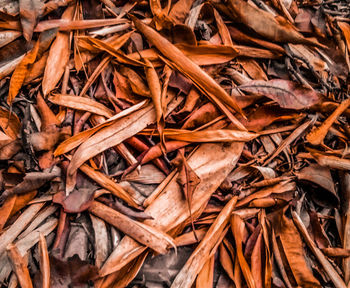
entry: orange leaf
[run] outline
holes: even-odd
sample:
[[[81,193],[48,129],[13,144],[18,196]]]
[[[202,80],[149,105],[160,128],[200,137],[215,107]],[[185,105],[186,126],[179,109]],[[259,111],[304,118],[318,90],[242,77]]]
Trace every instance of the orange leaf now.
[[[170,66],[175,66],[179,71],[187,76],[205,92],[212,101],[219,105],[219,101],[222,107],[221,101],[233,109],[241,113],[243,113],[241,109],[233,98],[229,96],[223,88],[212,78],[186,56],[175,46],[151,28],[143,23],[132,15],[131,17],[136,27],[148,40],[152,44],[166,57],[168,58],[167,65],[169,60],[171,61]],[[245,130],[244,126],[232,115],[230,118],[241,130]]]
[[[65,70],[65,68],[69,60],[70,53],[69,40],[69,34],[62,32],[58,32],[56,38],[51,46],[45,69],[44,76],[42,82],[42,88],[44,97],[53,90],[61,78]],[[71,20],[73,16],[75,8],[74,6],[69,6],[65,11],[62,16],[62,20]]]
[[[37,56],[38,51],[40,42],[38,40],[35,45],[31,51],[27,53],[15,69],[11,78],[10,83],[9,92],[7,100],[7,102],[10,106],[12,104],[15,97],[16,97],[22,86],[26,76],[28,72],[29,65],[33,64],[34,63]]]

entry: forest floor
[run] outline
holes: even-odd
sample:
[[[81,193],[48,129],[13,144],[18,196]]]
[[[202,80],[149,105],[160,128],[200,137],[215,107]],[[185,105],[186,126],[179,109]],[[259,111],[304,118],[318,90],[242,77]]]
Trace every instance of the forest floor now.
[[[132,1],[120,0],[0,0],[0,287],[53,287],[214,288],[249,287],[325,287],[350,288],[350,77],[350,5],[348,1],[324,0],[167,0]]]

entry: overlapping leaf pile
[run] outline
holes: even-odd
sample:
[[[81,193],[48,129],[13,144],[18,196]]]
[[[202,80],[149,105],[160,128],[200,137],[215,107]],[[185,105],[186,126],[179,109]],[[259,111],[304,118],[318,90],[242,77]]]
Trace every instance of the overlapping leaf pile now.
[[[347,1],[249,0],[181,0],[175,1],[73,0],[0,0],[0,177],[0,282],[9,287],[158,287],[163,284],[173,288],[186,287],[350,287],[350,218],[349,95],[350,9]]]

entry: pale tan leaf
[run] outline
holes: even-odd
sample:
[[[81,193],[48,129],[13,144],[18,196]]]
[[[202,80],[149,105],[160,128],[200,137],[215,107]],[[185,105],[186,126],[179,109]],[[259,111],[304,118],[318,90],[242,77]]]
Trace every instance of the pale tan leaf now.
[[[167,250],[170,245],[175,247],[175,245],[172,238],[163,232],[145,224],[131,219],[115,210],[99,202],[94,201],[89,209],[90,212],[114,226],[127,235],[137,241],[146,246],[151,248],[157,252],[162,254],[166,253]]]
[[[195,172],[202,180],[193,195],[192,215],[197,215],[197,213],[203,209],[212,194],[226,177],[236,164],[243,148],[243,143],[233,143],[228,145],[218,144],[204,144],[188,159],[188,163]],[[187,203],[183,196],[180,188],[176,182],[176,177],[174,177],[159,196],[149,205],[145,211],[147,214],[152,216],[155,220],[146,220],[145,223],[166,232],[182,224],[190,219],[190,215]],[[124,237],[119,245],[109,257],[101,269],[101,275],[106,275],[118,270],[142,253],[146,249],[128,237]],[[173,203],[169,207],[168,203]]]
[[[92,99],[85,97],[81,97],[69,95],[57,94],[55,94],[48,97],[48,100],[53,103],[57,105],[64,106],[73,109],[85,111],[89,112],[109,118],[113,116],[114,113],[108,108],[104,105]]]

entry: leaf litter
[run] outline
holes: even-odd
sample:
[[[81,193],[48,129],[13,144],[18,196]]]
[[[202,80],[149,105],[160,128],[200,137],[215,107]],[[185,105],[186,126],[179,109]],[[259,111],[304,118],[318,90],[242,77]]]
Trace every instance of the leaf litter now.
[[[3,287],[170,287],[174,288],[213,287],[350,287],[350,175],[349,136],[350,9],[347,1],[213,0],[126,1],[112,0],[78,1],[0,0],[0,282]]]

